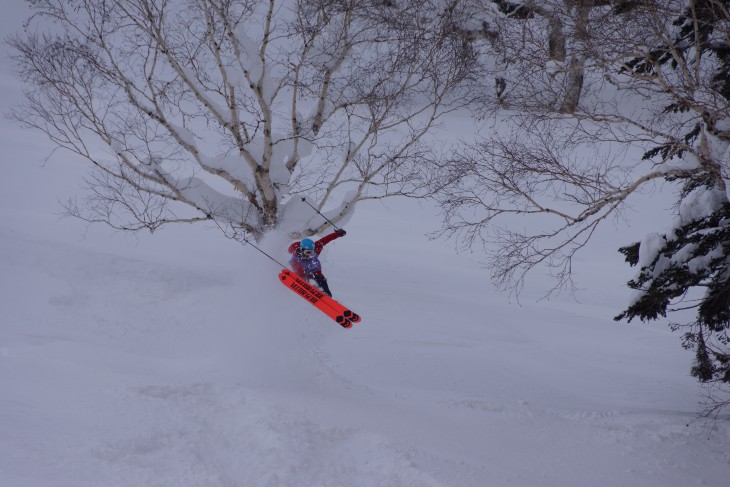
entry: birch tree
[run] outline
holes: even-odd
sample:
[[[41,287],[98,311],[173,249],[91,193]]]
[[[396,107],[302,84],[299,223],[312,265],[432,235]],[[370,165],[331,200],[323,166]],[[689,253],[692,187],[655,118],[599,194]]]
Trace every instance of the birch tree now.
[[[425,137],[444,114],[464,103],[451,94],[466,72],[431,6],[343,0],[31,0],[34,13],[27,30],[10,40],[19,72],[27,87],[25,104],[14,111],[15,119],[46,134],[55,144],[90,162],[92,169],[87,179],[88,195],[68,202],[68,213],[91,222],[102,222],[123,230],[155,229],[172,222],[214,222],[230,236],[257,239],[273,229],[285,230],[293,237],[316,234],[330,224],[303,204],[302,197],[335,223],[346,221],[359,201],[419,193],[425,186],[418,168],[428,153]]]
[[[508,108],[518,111],[574,113],[584,90],[586,63],[590,66],[592,54],[590,40],[591,24],[601,25],[606,15],[633,8],[633,2],[602,0],[545,0],[541,1],[525,0],[473,0],[460,2],[459,8],[471,10],[474,18],[481,19],[481,26],[475,28],[473,20],[463,31],[466,39],[473,42],[485,41],[490,47],[482,54],[494,59],[489,76],[495,78],[494,90],[484,90],[482,98],[483,108]]]
[[[631,196],[658,181],[685,179],[701,181],[708,177],[724,192],[727,171],[724,120],[730,119],[723,81],[727,75],[727,63],[721,55],[728,42],[727,3],[719,0],[696,2],[680,1],[618,3],[592,6],[581,43],[586,62],[580,101],[572,113],[560,109],[558,93],[547,88],[552,64],[544,56],[536,85],[525,72],[523,84],[530,89],[515,86],[516,98],[511,96],[508,82],[504,97],[513,103],[484,107],[484,113],[494,116],[496,130],[441,164],[441,202],[444,213],[443,234],[457,235],[465,246],[485,245],[496,284],[517,292],[532,268],[547,266],[555,278],[555,290],[573,286],[573,256],[584,247],[600,224],[621,214]],[[673,23],[683,17],[691,25],[708,25],[694,6],[701,4],[713,21],[712,35],[705,41],[702,36],[679,36],[680,26]],[[513,226],[511,216],[523,217]],[[534,91],[535,86],[546,86],[543,91]]]
[[[485,245],[496,284],[517,293],[535,268],[548,268],[555,278],[553,291],[573,287],[573,257],[590,241],[599,225],[620,216],[637,194],[657,181],[678,190],[674,224],[668,232],[652,232],[620,250],[638,273],[628,284],[635,292],[634,299],[615,319],[648,321],[669,318],[677,311],[695,310],[695,321],[670,323],[674,330],[683,330],[683,345],[696,353],[691,372],[698,380],[713,385],[707,405],[711,414],[730,404],[718,391],[730,392],[730,140],[730,2],[726,0],[645,0],[636,2],[583,2],[583,14],[576,2],[577,26],[585,26],[573,48],[580,46],[583,81],[577,103],[567,111],[551,77],[555,71],[548,40],[546,54],[530,57],[531,49],[515,48],[502,99],[483,109],[494,117],[496,130],[441,164],[442,191],[439,196],[444,212],[443,234],[456,235],[465,246]],[[539,12],[532,2],[519,2],[526,23]],[[525,28],[525,46],[532,42],[532,30]],[[510,15],[506,2],[496,1],[505,15]],[[547,40],[551,25],[548,21],[540,39]],[[523,66],[531,66],[539,72],[531,78]]]

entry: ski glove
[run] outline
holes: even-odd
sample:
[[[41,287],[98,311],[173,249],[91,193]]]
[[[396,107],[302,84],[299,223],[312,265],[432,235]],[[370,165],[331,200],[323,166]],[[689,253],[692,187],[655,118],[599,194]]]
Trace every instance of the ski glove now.
[[[343,229],[337,229],[335,232],[335,234],[339,237],[345,236],[346,235],[346,231]]]

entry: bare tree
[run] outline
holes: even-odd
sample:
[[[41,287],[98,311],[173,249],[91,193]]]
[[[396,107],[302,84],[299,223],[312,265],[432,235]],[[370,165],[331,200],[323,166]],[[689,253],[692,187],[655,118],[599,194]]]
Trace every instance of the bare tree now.
[[[318,233],[329,224],[310,210],[306,219],[299,210],[304,195],[336,224],[349,216],[357,201],[418,193],[425,187],[418,168],[428,153],[424,138],[443,115],[466,101],[451,95],[468,67],[457,61],[459,53],[448,47],[448,36],[435,9],[441,3],[416,5],[347,0],[32,0],[35,15],[28,22],[40,28],[53,21],[53,30],[40,35],[31,30],[10,40],[21,75],[28,85],[26,103],[14,112],[15,119],[46,134],[54,143],[88,160],[95,169],[87,181],[89,192],[84,202],[69,201],[68,212],[85,220],[103,222],[123,230],[155,229],[172,222],[214,221],[231,236],[260,238],[265,232],[279,227],[295,236]]]
[[[546,265],[556,274],[555,290],[572,285],[572,258],[590,239],[599,224],[619,215],[630,197],[655,180],[709,181],[724,194],[730,163],[724,150],[730,140],[727,81],[728,57],[722,57],[730,44],[730,19],[726,0],[644,2],[589,2],[589,10],[574,9],[573,19],[588,18],[587,23],[573,23],[583,64],[580,102],[564,110],[562,92],[551,88],[551,59],[529,48],[520,48],[511,59],[507,75],[518,83],[509,84],[503,97],[512,103],[495,115],[500,130],[441,165],[443,192],[439,198],[445,211],[443,233],[459,235],[465,245],[486,244],[496,283],[518,291],[527,273],[537,265]],[[519,227],[506,224],[508,214],[525,216]],[[533,39],[531,31],[524,30],[526,47]],[[644,158],[632,157],[638,151]]]
[[[573,286],[573,258],[591,239],[597,227],[610,218],[618,218],[633,196],[654,181],[666,182],[678,189],[675,221],[669,232],[647,234],[639,241],[619,249],[638,271],[627,285],[635,291],[633,300],[615,320],[659,320],[677,311],[695,310],[696,317],[692,322],[669,323],[673,331],[682,331],[683,346],[696,354],[690,373],[708,387],[702,417],[716,419],[730,403],[727,397],[730,380],[730,0],[565,1],[574,8],[558,13],[557,2],[509,2],[494,0],[504,15],[494,37],[482,36],[500,52],[511,52],[494,71],[503,81],[495,98],[484,84],[482,114],[493,116],[497,129],[440,164],[439,199],[445,214],[441,234],[455,235],[464,246],[484,245],[496,284],[519,294],[527,275],[538,266],[548,268],[556,279],[548,293]],[[543,3],[550,5],[559,28],[542,12]]]
[[[465,36],[471,42],[486,38],[497,61],[490,74],[495,77],[496,97],[500,108],[509,107],[521,111],[556,111],[564,113],[575,113],[581,98],[586,68],[592,57],[590,38],[594,26],[600,28],[608,15],[634,8],[634,2],[602,0],[492,0],[472,2],[471,9],[478,18],[484,19],[482,28],[464,30]],[[494,104],[492,91],[486,90],[482,100],[486,108]]]

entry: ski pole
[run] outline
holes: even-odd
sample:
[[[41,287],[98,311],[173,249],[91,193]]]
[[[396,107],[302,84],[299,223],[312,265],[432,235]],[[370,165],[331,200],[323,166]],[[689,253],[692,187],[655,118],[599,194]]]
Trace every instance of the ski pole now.
[[[254,248],[284,269],[289,269],[289,268],[276,259],[249,240],[244,237],[240,237],[241,239]]]
[[[231,238],[237,241],[239,238],[244,242],[249,245],[284,269],[290,269],[258,246],[253,242],[242,235],[238,233],[238,231],[234,230],[234,234]],[[217,221],[213,220],[216,225],[222,230],[224,229],[221,226]]]
[[[339,230],[339,227],[325,216],[318,210],[307,201],[305,197],[302,197],[301,199],[316,212],[321,216],[328,222],[337,230]]]

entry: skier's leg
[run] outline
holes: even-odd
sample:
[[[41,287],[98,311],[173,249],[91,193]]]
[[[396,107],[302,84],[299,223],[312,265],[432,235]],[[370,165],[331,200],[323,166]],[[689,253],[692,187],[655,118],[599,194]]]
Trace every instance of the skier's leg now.
[[[323,292],[325,292],[328,296],[332,297],[332,294],[328,286],[328,283],[325,277],[320,273],[314,273],[312,277]]]

